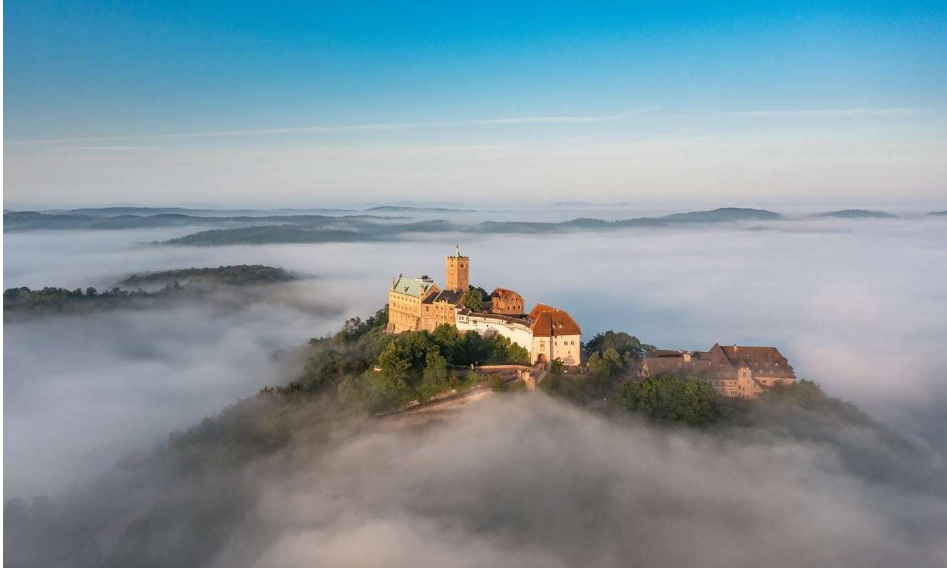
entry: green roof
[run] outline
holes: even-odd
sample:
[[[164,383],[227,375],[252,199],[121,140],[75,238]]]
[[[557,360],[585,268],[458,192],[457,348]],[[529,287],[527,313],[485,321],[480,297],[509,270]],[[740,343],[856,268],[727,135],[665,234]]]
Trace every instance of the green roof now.
[[[434,285],[433,281],[427,281],[420,278],[410,278],[400,277],[397,281],[393,288],[396,291],[407,295],[420,298],[422,294],[426,294]]]

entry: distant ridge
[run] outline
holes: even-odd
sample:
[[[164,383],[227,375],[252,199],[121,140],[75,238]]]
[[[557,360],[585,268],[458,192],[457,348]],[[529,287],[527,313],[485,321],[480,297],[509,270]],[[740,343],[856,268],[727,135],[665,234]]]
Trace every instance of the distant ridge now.
[[[446,212],[473,212],[476,210],[466,209],[458,209],[439,207],[421,207],[413,206],[391,205],[385,205],[368,208],[363,211],[368,212],[400,212],[423,211]]]
[[[845,210],[841,210],[815,214],[814,217],[855,219],[862,218],[872,218],[876,219],[883,218],[889,219],[894,218],[898,218],[896,215],[882,211],[855,209],[847,209]]]
[[[688,222],[697,223],[741,221],[748,220],[774,220],[783,219],[782,215],[771,211],[758,209],[726,207],[707,211],[702,211],[671,214],[659,218],[662,220],[676,222]]]
[[[242,244],[287,243],[363,242],[399,239],[410,233],[438,233],[453,232],[473,234],[545,234],[581,231],[607,231],[634,228],[678,226],[701,223],[705,224],[784,219],[781,215],[770,211],[740,208],[723,208],[714,210],[677,214],[653,218],[634,218],[612,221],[588,218],[579,218],[562,222],[494,221],[466,224],[439,219],[418,222],[380,223],[367,216],[313,218],[309,223],[282,223],[248,227],[208,230],[165,241],[164,244],[193,246],[212,246]]]
[[[267,209],[219,209],[201,208],[167,207],[119,206],[107,207],[81,208],[62,210],[39,211],[45,214],[71,214],[87,216],[100,216],[104,217],[128,215],[149,216],[165,214],[171,214],[191,216],[208,217],[261,216],[310,214],[316,213],[325,214],[334,214],[357,213],[356,209],[326,208],[311,208],[297,209],[289,208]]]
[[[928,213],[928,215],[935,216],[947,216],[947,210],[943,211],[937,211]]]
[[[232,216],[200,216],[161,212],[166,209],[145,209],[151,213],[147,215],[131,214],[84,214],[65,212],[60,213],[25,211],[10,211],[3,213],[3,232],[39,230],[118,230],[129,229],[196,226],[224,226],[230,228],[245,226],[272,225],[276,224],[309,225],[320,223],[343,222],[352,219],[394,219],[387,217],[368,215],[300,215]],[[116,212],[124,208],[115,208]]]

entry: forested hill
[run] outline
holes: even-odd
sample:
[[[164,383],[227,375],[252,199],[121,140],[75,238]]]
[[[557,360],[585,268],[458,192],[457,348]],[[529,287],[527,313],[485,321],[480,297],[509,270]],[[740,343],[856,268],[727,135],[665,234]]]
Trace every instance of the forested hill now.
[[[896,215],[882,211],[857,209],[847,209],[845,210],[834,211],[817,214],[816,217],[829,217],[847,219],[894,219],[898,218]]]
[[[196,246],[216,246],[236,244],[353,242],[358,241],[392,240],[413,233],[434,233],[453,232],[473,234],[511,234],[524,233],[535,234],[622,230],[637,228],[670,227],[686,225],[782,220],[781,214],[765,210],[741,208],[721,208],[715,210],[673,214],[660,217],[646,217],[612,220],[581,218],[560,222],[528,221],[485,221],[470,224],[439,219],[415,221],[379,221],[368,218],[314,219],[309,223],[300,222],[258,225],[249,227],[210,229],[169,240],[164,244]]]
[[[222,266],[215,268],[188,268],[131,275],[119,283],[124,286],[144,286],[169,283],[177,281],[183,284],[187,282],[210,282],[228,285],[241,285],[262,284],[288,281],[295,278],[283,269],[261,265],[237,265],[233,266]]]
[[[349,215],[342,211],[332,214],[300,214],[270,215],[261,214],[233,215],[210,214],[201,211],[165,212],[174,210],[139,208],[127,208],[131,213],[101,214],[93,212],[99,210],[79,210],[62,212],[4,211],[3,227],[4,233],[38,230],[118,230],[175,227],[206,227],[210,226],[230,228],[284,224],[306,226],[339,223],[369,219],[383,220],[388,217],[373,215]]]
[[[94,287],[78,288],[71,290],[59,287],[46,287],[34,290],[27,287],[10,288],[4,291],[4,316],[34,313],[68,313],[133,306],[138,307],[158,306],[162,302],[173,298],[200,297],[215,288],[272,284],[290,281],[296,278],[283,269],[260,265],[237,265],[212,268],[190,268],[131,275],[110,289],[100,291]]]

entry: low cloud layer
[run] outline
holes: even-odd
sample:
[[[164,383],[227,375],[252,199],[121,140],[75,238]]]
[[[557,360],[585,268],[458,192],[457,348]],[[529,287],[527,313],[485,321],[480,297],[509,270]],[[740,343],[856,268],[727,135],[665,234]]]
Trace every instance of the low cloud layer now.
[[[81,565],[83,556],[102,566],[190,566],[268,568],[323,566],[567,567],[680,566],[728,567],[893,566],[940,567],[947,561],[947,490],[944,454],[869,422],[795,408],[768,408],[756,427],[707,432],[659,429],[629,418],[607,419],[536,393],[500,396],[467,406],[448,421],[407,430],[384,420],[352,429],[297,431],[291,448],[253,462],[155,482],[134,467],[113,474],[108,482],[61,499],[32,514],[39,524],[13,524],[7,534],[18,538],[5,552],[12,566],[64,557],[62,546],[75,546],[65,565]],[[152,461],[140,465],[159,471],[163,464]]]
[[[336,305],[319,304],[317,285],[276,285],[257,296],[213,300],[210,305],[182,301],[140,310],[116,310],[84,315],[41,317],[6,325],[4,343],[4,453],[4,487],[7,497],[57,493],[76,482],[87,481],[109,468],[114,461],[164,440],[170,432],[190,425],[266,385],[290,376],[290,360],[275,360],[270,354],[305,342],[307,338],[333,330],[341,313]]]
[[[348,315],[366,315],[384,303],[384,287],[394,274],[428,273],[442,281],[443,256],[454,248],[456,235],[428,235],[403,242],[198,248],[153,247],[139,244],[173,236],[175,231],[11,235],[5,242],[5,286],[108,286],[133,271],[243,263],[278,265],[314,278],[255,292],[160,310],[124,310],[8,323],[4,339],[5,497],[51,494],[54,526],[88,527],[100,554],[118,551],[116,566],[161,550],[157,565],[285,567],[320,565],[451,566],[892,566],[943,566],[947,561],[947,479],[942,341],[947,331],[935,308],[945,304],[947,223],[920,220],[820,221],[560,236],[482,236],[460,243],[472,260],[473,284],[517,288],[530,303],[544,301],[569,309],[588,336],[606,329],[626,330],[662,347],[707,348],[714,342],[779,346],[801,375],[911,431],[896,433],[870,423],[846,423],[797,410],[775,417],[767,427],[702,434],[659,430],[634,422],[614,424],[536,394],[475,404],[452,421],[413,431],[380,424],[358,434],[297,432],[290,451],[211,476],[174,479],[165,487],[126,463],[103,484],[87,484],[123,456],[139,451],[287,374],[268,354],[337,328]],[[7,558],[32,561],[49,551],[49,530],[25,535]],[[195,540],[172,529],[188,525],[215,529]],[[121,510],[121,518],[108,517],[102,506]]]
[[[369,315],[385,303],[385,286],[395,274],[429,274],[443,281],[443,257],[459,242],[472,259],[472,282],[485,287],[504,286],[519,290],[529,303],[544,301],[569,310],[581,324],[586,338],[605,329],[625,330],[664,348],[706,349],[715,342],[779,346],[800,375],[820,382],[831,394],[854,401],[874,415],[932,439],[917,417],[938,415],[934,401],[947,399],[946,358],[942,346],[947,324],[936,308],[947,304],[947,251],[947,223],[934,219],[839,221],[826,219],[682,229],[647,229],[608,234],[471,236],[431,235],[384,243],[242,246],[212,248],[160,247],[144,244],[181,235],[188,229],[133,231],[32,233],[5,236],[5,286],[108,287],[131,272],[244,263],[279,266],[313,278],[228,312],[197,306],[162,312],[117,312],[79,318],[53,318],[7,325],[5,341],[6,489],[18,478],[33,492],[55,492],[54,471],[70,474],[86,462],[103,468],[126,451],[189,424],[235,400],[283,379],[267,362],[270,351],[303,343],[310,337],[333,331],[350,315]]]
[[[910,477],[880,472],[868,462],[845,458],[845,450],[870,458],[892,450],[873,428],[842,427],[844,431],[817,442],[794,430],[790,420],[771,431],[729,432],[724,436],[662,431],[636,423],[616,425],[538,394],[479,404],[450,421],[419,432],[384,430],[360,437],[313,459],[309,456],[279,464],[280,475],[263,474],[254,511],[212,565],[237,566],[385,565],[390,566],[733,566],[939,566],[947,562],[947,546],[940,537],[947,528],[947,496],[943,483],[917,486]],[[943,474],[943,461],[921,449],[900,456],[928,474]]]

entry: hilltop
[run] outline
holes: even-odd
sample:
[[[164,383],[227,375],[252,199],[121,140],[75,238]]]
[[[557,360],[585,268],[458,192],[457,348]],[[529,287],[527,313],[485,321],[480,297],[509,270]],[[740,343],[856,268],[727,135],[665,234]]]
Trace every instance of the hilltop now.
[[[189,268],[134,274],[121,281],[119,285],[130,286],[162,285],[175,282],[185,285],[192,283],[212,283],[235,286],[284,282],[294,280],[293,276],[283,269],[261,265],[237,265],[235,266],[222,266],[215,268]]]
[[[34,290],[27,287],[10,288],[3,292],[4,318],[57,313],[79,313],[105,309],[158,307],[172,300],[185,298],[200,299],[207,298],[208,293],[233,287],[261,286],[291,281],[296,278],[283,269],[259,265],[238,265],[213,268],[189,268],[147,273],[128,276],[112,288],[100,291],[93,287],[70,289],[49,286]]]
[[[770,211],[757,209],[728,207],[726,208],[720,208],[708,211],[703,211],[671,214],[659,218],[665,221],[689,223],[712,223],[742,221],[763,220],[774,220],[783,219],[783,215]]]
[[[869,218],[878,219],[893,219],[899,216],[882,211],[855,209],[846,209],[844,210],[833,211],[812,215],[815,217],[825,217],[849,219]]]
[[[61,212],[8,211],[4,213],[4,232],[13,232],[37,230],[116,230],[150,228],[198,226],[221,226],[229,228],[240,228],[260,226],[271,227],[275,225],[296,225],[308,227],[326,225],[338,222],[365,220],[384,220],[392,218],[373,215],[358,214],[352,215],[340,210],[338,215],[322,214],[300,214],[296,213],[281,215],[268,214],[246,215],[235,215],[230,212],[217,212],[209,211],[202,215],[200,210],[180,210],[176,213],[161,209],[153,210],[149,208],[116,208],[105,213],[101,210],[87,210],[83,209]]]

